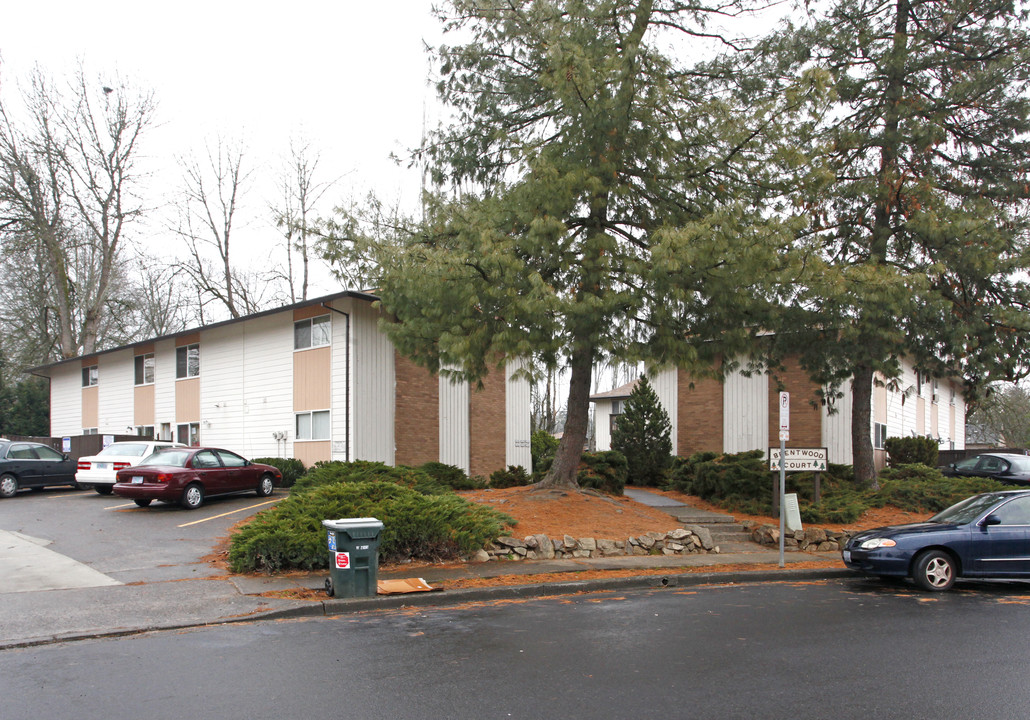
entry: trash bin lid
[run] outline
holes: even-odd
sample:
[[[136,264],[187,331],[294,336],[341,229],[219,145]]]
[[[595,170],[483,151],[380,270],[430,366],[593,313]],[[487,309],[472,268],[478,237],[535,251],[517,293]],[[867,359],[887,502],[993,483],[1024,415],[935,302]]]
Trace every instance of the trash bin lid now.
[[[346,531],[364,529],[372,529],[381,530],[384,526],[382,522],[375,518],[342,518],[334,520],[323,520],[322,525],[331,530]]]

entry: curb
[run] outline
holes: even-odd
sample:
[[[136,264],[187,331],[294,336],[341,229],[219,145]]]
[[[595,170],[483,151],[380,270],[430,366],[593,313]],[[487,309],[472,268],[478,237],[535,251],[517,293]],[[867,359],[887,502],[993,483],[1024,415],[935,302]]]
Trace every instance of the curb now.
[[[659,589],[766,582],[812,581],[858,576],[848,569],[793,569],[787,568],[771,570],[645,575],[614,578],[459,589],[443,592],[430,592],[305,602],[283,609],[260,612],[244,616],[172,625],[153,625],[135,628],[62,635],[33,640],[6,642],[0,641],[0,650],[20,649],[87,640],[126,637],[154,632],[171,631],[274,620],[340,616],[346,614],[405,608],[448,607],[467,603],[503,600],[519,600],[585,593],[637,589]]]

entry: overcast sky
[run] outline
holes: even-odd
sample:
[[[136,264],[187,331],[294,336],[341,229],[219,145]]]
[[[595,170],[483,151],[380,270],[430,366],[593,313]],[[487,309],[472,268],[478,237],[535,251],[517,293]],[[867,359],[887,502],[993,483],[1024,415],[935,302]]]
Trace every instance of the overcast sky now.
[[[109,80],[115,73],[129,84],[153,90],[158,104],[157,122],[144,148],[154,172],[151,182],[155,206],[179,180],[176,157],[191,154],[200,157],[218,135],[246,143],[246,158],[256,178],[273,179],[293,137],[306,142],[321,155],[320,173],[323,180],[337,179],[335,198],[361,197],[372,189],[385,198],[412,205],[418,197],[419,175],[399,168],[388,158],[418,144],[423,128],[423,117],[434,96],[427,84],[429,66],[424,44],[439,45],[440,33],[427,0],[395,0],[388,4],[347,0],[298,0],[289,4],[214,0],[153,3],[106,0],[6,2],[0,23],[0,90],[7,102],[36,63],[57,79],[70,76],[81,59],[89,76]],[[267,259],[274,232],[268,225],[268,204],[274,201],[274,187],[256,182],[244,202],[251,256]],[[153,249],[170,247],[160,227],[148,227],[140,233]],[[325,284],[317,292],[336,291],[339,287]]]

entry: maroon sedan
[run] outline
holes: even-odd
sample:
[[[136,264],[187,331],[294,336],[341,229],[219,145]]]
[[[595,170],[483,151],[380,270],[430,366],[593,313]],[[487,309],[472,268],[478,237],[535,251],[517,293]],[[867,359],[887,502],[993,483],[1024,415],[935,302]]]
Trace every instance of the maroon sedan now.
[[[136,465],[117,472],[113,493],[120,496],[133,499],[138,506],[147,507],[154,500],[177,502],[187,509],[195,509],[204,502],[204,497],[253,491],[259,496],[269,496],[282,481],[281,472],[273,466],[252,462],[230,451],[214,448],[179,447],[163,449],[155,452]]]

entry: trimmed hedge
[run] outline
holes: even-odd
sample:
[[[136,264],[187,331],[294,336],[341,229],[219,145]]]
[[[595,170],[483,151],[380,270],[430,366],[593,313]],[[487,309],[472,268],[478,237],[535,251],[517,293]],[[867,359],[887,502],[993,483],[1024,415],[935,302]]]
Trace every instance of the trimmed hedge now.
[[[374,481],[384,481],[402,485],[411,488],[424,495],[443,495],[452,492],[448,486],[441,483],[422,470],[405,466],[390,466],[381,462],[367,461],[354,461],[350,462],[332,461],[318,463],[294,485],[294,491],[304,492],[327,485]]]
[[[442,485],[449,487],[454,490],[476,490],[485,488],[488,484],[480,477],[471,478],[459,467],[434,461],[421,464],[417,469],[425,473]]]
[[[938,465],[939,456],[938,443],[936,439],[924,436],[917,437],[891,437],[886,439],[884,444],[888,455],[890,466],[921,464],[933,468]]]
[[[471,503],[452,493],[441,495],[425,495],[411,488],[388,481],[358,481],[339,483],[326,483],[293,493],[272,509],[260,513],[234,533],[230,541],[229,564],[234,572],[262,571],[270,573],[288,569],[328,568],[327,534],[321,520],[345,517],[375,517],[385,524],[380,543],[380,558],[385,561],[426,560],[432,561],[453,558],[472,553],[503,534],[515,523],[511,517],[487,507]]]

